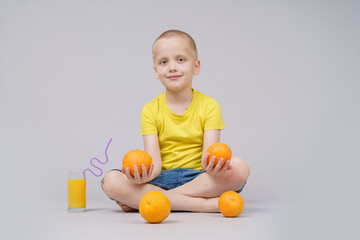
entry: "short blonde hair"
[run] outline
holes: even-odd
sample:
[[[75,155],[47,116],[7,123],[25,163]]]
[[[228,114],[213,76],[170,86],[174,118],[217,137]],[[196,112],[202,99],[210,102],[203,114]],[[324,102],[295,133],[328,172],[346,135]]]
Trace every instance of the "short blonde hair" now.
[[[168,38],[177,37],[181,37],[189,41],[190,47],[194,54],[194,56],[196,60],[198,59],[198,55],[197,48],[195,42],[192,37],[188,34],[182,31],[178,30],[167,30],[158,37],[154,42],[152,46],[152,54],[154,59],[154,46],[157,41],[161,39]]]

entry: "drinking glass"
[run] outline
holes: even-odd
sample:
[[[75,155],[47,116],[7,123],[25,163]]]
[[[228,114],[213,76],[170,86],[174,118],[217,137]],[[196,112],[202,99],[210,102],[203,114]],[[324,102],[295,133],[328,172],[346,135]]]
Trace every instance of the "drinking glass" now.
[[[84,177],[82,170],[68,170],[68,212],[85,212],[86,208],[86,180]]]

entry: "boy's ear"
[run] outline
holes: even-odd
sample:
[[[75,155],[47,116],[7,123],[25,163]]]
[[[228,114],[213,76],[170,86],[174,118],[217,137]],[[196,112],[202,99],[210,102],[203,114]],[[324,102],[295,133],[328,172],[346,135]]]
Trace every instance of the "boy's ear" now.
[[[159,79],[159,76],[155,66],[154,64],[154,70],[155,78],[158,79]]]
[[[200,72],[200,60],[196,60],[194,70],[194,75],[198,75]]]

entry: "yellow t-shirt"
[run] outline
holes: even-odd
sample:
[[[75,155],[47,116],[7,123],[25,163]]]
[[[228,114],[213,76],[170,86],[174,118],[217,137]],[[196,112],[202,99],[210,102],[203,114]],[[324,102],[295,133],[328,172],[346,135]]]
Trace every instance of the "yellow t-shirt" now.
[[[212,129],[225,129],[220,107],[216,100],[193,89],[193,98],[191,103],[187,110],[182,115],[174,114],[167,104],[164,92],[148,103],[143,108],[141,114],[141,135],[158,134],[160,150],[162,161],[162,169],[165,170],[180,168],[188,168],[202,170],[201,157],[202,156],[204,131]]]

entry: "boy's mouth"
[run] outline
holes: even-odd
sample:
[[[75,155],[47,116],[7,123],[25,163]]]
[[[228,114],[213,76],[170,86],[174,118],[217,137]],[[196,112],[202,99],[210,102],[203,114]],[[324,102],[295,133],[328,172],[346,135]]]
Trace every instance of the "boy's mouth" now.
[[[174,75],[166,77],[172,80],[174,80],[182,76],[180,75]]]

